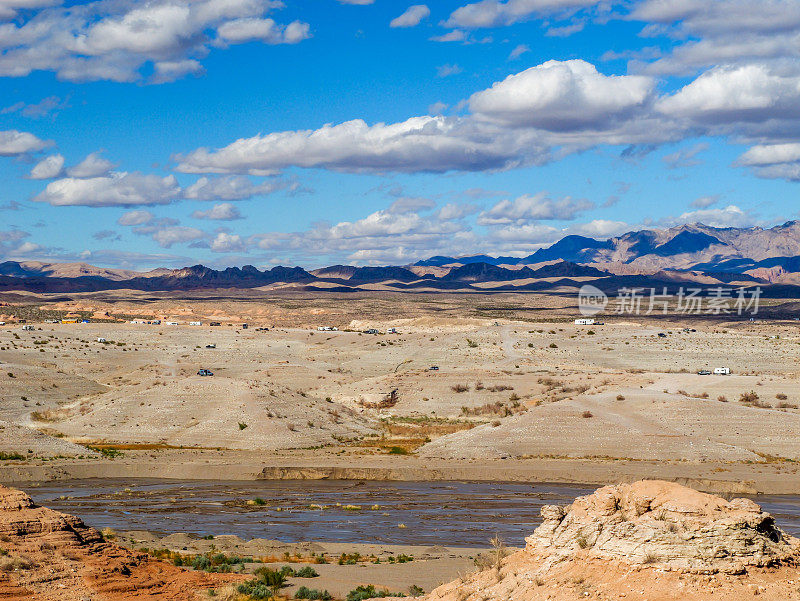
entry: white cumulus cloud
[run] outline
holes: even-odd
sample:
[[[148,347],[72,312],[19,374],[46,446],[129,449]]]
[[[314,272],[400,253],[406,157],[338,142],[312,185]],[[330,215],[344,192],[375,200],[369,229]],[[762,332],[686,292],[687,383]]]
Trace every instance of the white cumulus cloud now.
[[[654,86],[654,79],[642,76],[607,76],[599,73],[593,65],[581,60],[549,61],[508,77],[490,88],[472,95],[469,101],[471,110],[478,115],[510,124],[529,126],[556,131],[604,127],[614,120],[629,118],[633,112],[644,107],[651,98]]]
[[[249,178],[242,176],[227,176],[214,178],[202,177],[184,190],[183,195],[186,199],[206,201],[229,201],[244,200],[260,195],[266,195],[291,186],[282,180],[269,180],[259,184],[254,184]]]
[[[309,37],[309,25],[298,20],[283,26],[265,15],[283,7],[283,3],[276,0],[154,0],[145,3],[132,0],[97,0],[84,3],[71,3],[57,7],[46,7],[44,2],[30,2],[36,10],[19,12],[15,20],[0,24],[0,76],[13,77],[26,76],[34,71],[52,71],[61,79],[76,81],[108,80],[126,82],[142,80],[149,64],[153,66],[151,83],[162,83],[189,74],[202,72],[202,66],[197,59],[206,56],[212,48],[257,40],[269,44],[293,44]],[[16,12],[23,0],[2,0]],[[0,19],[4,13],[0,3]]]
[[[674,94],[658,100],[657,109],[672,116],[685,117],[706,123],[759,121],[782,118],[795,118],[800,116],[800,73],[776,72],[764,64],[751,64],[732,67],[718,67],[704,73]]]
[[[0,156],[18,156],[29,153],[38,152],[51,145],[51,143],[42,140],[30,133],[12,130],[0,131]]]
[[[243,218],[238,208],[230,203],[222,203],[214,205],[211,209],[205,211],[197,210],[191,216],[196,219],[217,220],[235,220]]]
[[[218,28],[218,35],[221,40],[230,43],[242,43],[257,40],[269,44],[295,44],[310,37],[308,24],[296,21],[283,27],[270,18],[246,18],[226,22]]]
[[[547,220],[573,220],[580,213],[595,208],[595,204],[584,199],[575,199],[568,197],[556,200],[551,199],[546,191],[533,195],[522,195],[513,200],[501,200],[488,210],[481,213],[478,219],[479,225],[523,224],[530,221]]]
[[[210,249],[214,252],[224,253],[237,252],[243,252],[246,250],[246,246],[240,235],[223,232],[219,232],[210,243]]]
[[[401,14],[390,22],[390,27],[395,28],[401,28],[416,27],[424,19],[430,15],[430,10],[427,5],[422,4],[420,5],[412,5]]]
[[[31,170],[29,176],[30,179],[39,180],[53,179],[58,177],[61,175],[65,161],[64,157],[58,153],[45,158],[35,165]]]
[[[542,15],[556,13],[568,13],[577,9],[585,8],[600,4],[598,0],[483,0],[457,8],[445,23],[446,27],[481,28],[503,26],[526,20],[535,15]]]
[[[108,174],[116,165],[110,161],[102,157],[101,152],[93,152],[86,156],[81,162],[74,166],[67,169],[68,176],[75,178],[87,178],[103,176]]]
[[[109,176],[81,179],[70,177],[59,179],[48,184],[46,189],[32,199],[37,202],[47,203],[54,206],[83,206],[98,207],[166,204],[178,198],[180,194],[180,189],[174,176],[162,177],[135,173],[116,173]]]
[[[730,205],[723,208],[709,208],[683,213],[675,221],[675,223],[702,223],[714,227],[747,227],[752,226],[754,222],[754,218],[745,211],[735,205]]]
[[[133,210],[125,213],[117,220],[117,223],[122,226],[137,226],[146,224],[150,222],[154,219],[154,215],[150,211],[144,210]]]
[[[240,139],[221,149],[214,151],[202,148],[178,157],[178,171],[189,173],[256,173],[273,172],[290,166],[315,167],[353,171],[444,172],[452,169],[475,170],[504,167],[518,160],[521,145],[532,155],[539,149],[533,141],[522,142],[515,137],[492,136],[478,130],[472,123],[440,116],[423,116],[392,124],[381,123],[370,126],[362,120],[355,120],[336,125],[326,125],[319,129],[281,132]]]

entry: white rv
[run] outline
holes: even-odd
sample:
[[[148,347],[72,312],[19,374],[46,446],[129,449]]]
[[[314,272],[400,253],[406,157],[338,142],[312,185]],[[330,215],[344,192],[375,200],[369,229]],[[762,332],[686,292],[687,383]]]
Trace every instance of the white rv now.
[[[575,325],[593,325],[595,324],[595,320],[590,318],[581,318],[579,319],[575,319],[574,322]]]
[[[730,368],[726,367],[716,367],[718,368],[714,368],[713,373],[716,375],[728,375],[732,372],[730,372]]]

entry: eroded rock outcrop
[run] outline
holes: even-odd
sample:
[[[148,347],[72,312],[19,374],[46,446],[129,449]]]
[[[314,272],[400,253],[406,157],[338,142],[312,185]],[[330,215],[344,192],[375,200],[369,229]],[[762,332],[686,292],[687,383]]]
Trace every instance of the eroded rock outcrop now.
[[[187,571],[154,559],[147,554],[130,551],[104,539],[98,531],[85,525],[79,518],[38,506],[22,491],[0,486],[0,599],[24,599],[32,601],[67,601],[88,600],[119,601],[131,599],[145,599],[179,601],[195,599],[198,591],[229,582],[235,576]]]
[[[588,496],[578,498],[569,508],[548,505],[542,509],[543,524],[526,540],[528,552],[550,554],[557,558],[567,557],[580,549],[587,549],[593,557],[639,564],[657,564],[663,567],[708,572],[740,573],[750,566],[763,567],[794,559],[798,552],[798,540],[788,536],[776,526],[772,517],[751,500],[742,498],[729,501],[668,482],[644,481],[633,484],[605,487]]]
[[[749,499],[726,500],[672,483],[657,481],[645,481],[601,488],[591,495],[578,498],[569,507],[545,506],[542,510],[543,523],[526,540],[526,548],[495,562],[494,566],[437,588],[426,598],[431,601],[486,601],[512,599],[566,601],[581,599],[619,599],[647,601],[696,601],[753,599],[776,601],[800,600],[800,541],[777,528],[772,517]]]

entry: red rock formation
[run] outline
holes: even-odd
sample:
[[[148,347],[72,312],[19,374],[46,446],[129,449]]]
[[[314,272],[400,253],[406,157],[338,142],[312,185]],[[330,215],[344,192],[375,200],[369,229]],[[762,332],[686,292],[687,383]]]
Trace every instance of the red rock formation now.
[[[87,526],[78,518],[35,505],[31,498],[22,491],[0,486],[0,599],[24,599],[30,601],[120,601],[134,599],[181,601],[195,599],[198,591],[220,586],[236,578],[232,575],[210,574],[185,570],[155,559],[144,553],[130,551],[104,539],[98,531]]]

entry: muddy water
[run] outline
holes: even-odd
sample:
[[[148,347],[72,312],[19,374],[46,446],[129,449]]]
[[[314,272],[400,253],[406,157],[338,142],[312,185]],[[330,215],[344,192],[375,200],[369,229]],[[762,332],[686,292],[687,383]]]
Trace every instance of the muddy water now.
[[[593,489],[569,486],[503,483],[435,482],[282,481],[237,482],[140,480],[97,480],[50,483],[36,487],[24,486],[37,503],[81,517],[87,523],[98,528],[110,527],[116,530],[146,530],[161,534],[180,532],[201,535],[235,534],[245,539],[266,538],[290,542],[306,541],[367,543],[374,542],[417,545],[482,546],[497,532],[508,545],[524,545],[523,539],[540,523],[539,510],[544,504],[568,504],[577,496],[590,493]],[[800,497],[768,496],[753,498],[772,513],[781,528],[800,535]],[[247,500],[263,499],[265,505],[248,505]],[[345,509],[348,504],[361,509]]]

